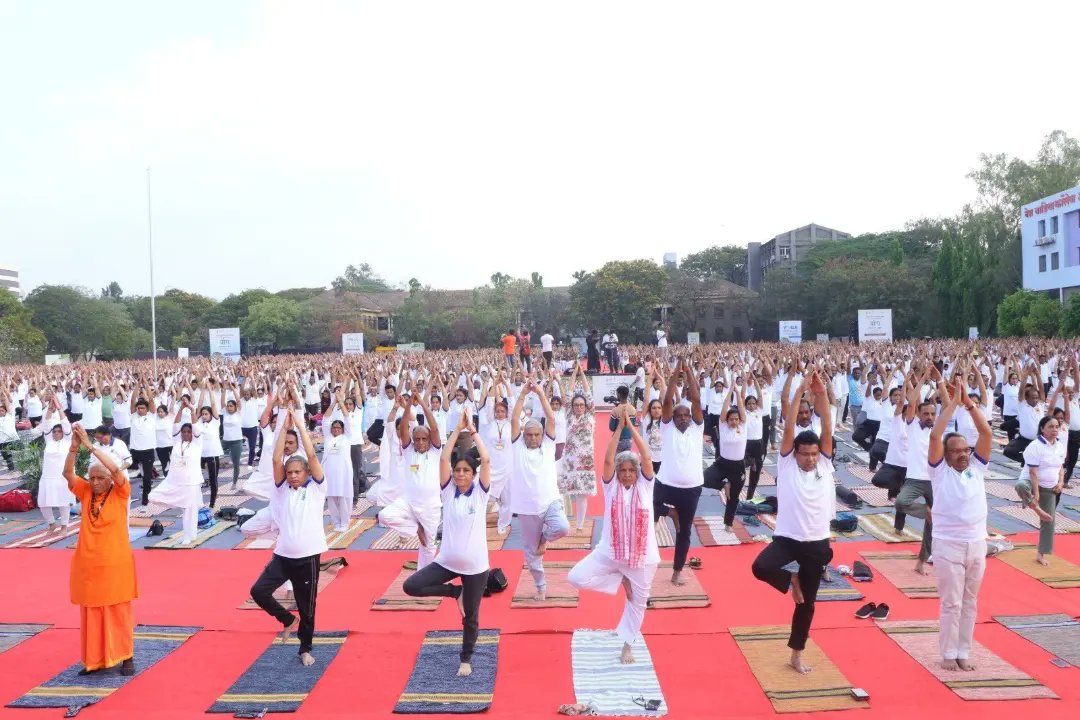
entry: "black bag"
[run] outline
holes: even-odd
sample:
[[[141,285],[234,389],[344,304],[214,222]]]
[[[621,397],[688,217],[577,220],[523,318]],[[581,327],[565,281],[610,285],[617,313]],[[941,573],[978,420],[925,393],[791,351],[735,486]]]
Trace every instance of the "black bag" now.
[[[868,565],[860,561],[855,561],[853,564],[852,577],[853,580],[861,582],[868,582],[873,580],[873,574]]]
[[[384,421],[381,419],[376,419],[369,428],[366,434],[369,441],[377,445],[380,445],[384,434]]]
[[[238,508],[230,506],[226,506],[219,509],[216,515],[219,519],[226,521],[236,521],[237,519]]]
[[[852,508],[857,509],[863,507],[863,502],[853,490],[841,485],[837,485],[835,489],[836,496],[845,504]],[[848,532],[852,531],[844,531]]]
[[[507,579],[501,568],[492,568],[489,572],[487,580],[487,584],[483,594],[486,598],[494,593],[504,592],[508,585]]]
[[[843,511],[836,514],[836,518],[830,521],[831,529],[838,532],[855,532],[858,528],[858,523],[857,516],[853,513]]]
[[[164,531],[164,527],[160,520],[155,519],[152,523],[148,530],[147,535],[148,537],[153,536],[159,536],[163,535]]]

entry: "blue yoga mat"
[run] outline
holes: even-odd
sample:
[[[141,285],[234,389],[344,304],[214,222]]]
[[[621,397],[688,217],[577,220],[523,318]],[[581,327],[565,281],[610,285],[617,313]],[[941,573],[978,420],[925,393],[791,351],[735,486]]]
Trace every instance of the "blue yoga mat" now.
[[[498,656],[499,629],[480,630],[471,662],[472,674],[467,677],[456,677],[460,661],[462,633],[458,631],[429,631],[426,636],[407,684],[394,709],[398,714],[459,714],[483,712],[490,707],[493,696]]]
[[[83,667],[81,663],[76,663],[48,681],[31,690],[13,702],[7,707],[32,708],[86,706],[100,702],[180,647],[185,641],[202,628],[195,627],[159,626],[139,625],[135,627],[134,646],[134,658],[136,673],[130,677],[121,675],[119,666],[83,676],[77,675]]]
[[[317,631],[314,635],[311,654],[315,659],[315,665],[304,667],[298,657],[299,642],[294,634],[284,645],[277,638],[239,678],[206,712],[213,713],[266,712],[296,712],[338,653],[347,636],[347,631]]]
[[[31,624],[0,624],[0,653],[12,648],[49,627],[49,625]]]

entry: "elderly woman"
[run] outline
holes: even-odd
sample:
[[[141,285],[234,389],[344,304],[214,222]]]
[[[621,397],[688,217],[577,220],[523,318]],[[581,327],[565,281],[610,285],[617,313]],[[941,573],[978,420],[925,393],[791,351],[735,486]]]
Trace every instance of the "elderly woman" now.
[[[120,664],[121,675],[134,675],[134,624],[131,600],[138,596],[134,559],[128,536],[128,507],[131,489],[126,476],[106,450],[93,445],[85,430],[79,425],[73,425],[76,442],[71,444],[63,470],[69,489],[82,505],[81,527],[71,566],[70,581],[71,602],[80,606],[83,675]],[[91,465],[86,479],[76,475],[74,468],[79,445],[89,449],[98,462]]]
[[[630,405],[624,405],[619,410],[618,423],[607,449],[603,471],[605,511],[602,535],[595,549],[569,571],[568,580],[574,587],[615,594],[621,584],[626,594],[624,610],[616,631],[624,643],[620,662],[627,664],[634,662],[632,648],[640,634],[651,586],[660,558],[652,518],[654,475],[649,447],[630,421]],[[640,457],[629,450],[616,454],[617,438],[628,426]]]

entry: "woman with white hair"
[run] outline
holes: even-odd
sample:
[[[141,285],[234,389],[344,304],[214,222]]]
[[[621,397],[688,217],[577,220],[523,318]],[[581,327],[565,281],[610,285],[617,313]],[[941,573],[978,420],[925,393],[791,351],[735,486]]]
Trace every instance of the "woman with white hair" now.
[[[602,534],[599,543],[593,551],[570,570],[568,580],[574,587],[615,594],[622,585],[626,595],[622,617],[615,630],[624,643],[620,662],[627,664],[634,662],[632,648],[640,634],[653,578],[660,560],[652,517],[654,474],[648,445],[630,421],[630,405],[623,405],[620,409],[618,424],[608,445],[602,476],[604,489],[605,511]],[[617,438],[628,427],[640,457],[631,451],[616,452]]]

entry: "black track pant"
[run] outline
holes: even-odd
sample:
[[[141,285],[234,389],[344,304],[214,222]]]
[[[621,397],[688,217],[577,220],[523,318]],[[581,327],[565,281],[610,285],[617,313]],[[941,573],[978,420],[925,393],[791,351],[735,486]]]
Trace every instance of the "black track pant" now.
[[[691,488],[681,488],[669,486],[657,481],[654,486],[654,521],[669,514],[670,509],[674,509],[678,522],[673,563],[673,569],[678,572],[684,567],[689,550],[691,530],[702,489],[702,485]]]
[[[479,631],[479,612],[480,602],[487,584],[488,571],[470,575],[461,575],[445,568],[436,562],[433,562],[411,575],[403,584],[403,589],[406,594],[417,597],[436,596],[455,598],[461,597],[465,613],[463,620],[463,639],[460,657],[461,662],[470,662]],[[454,578],[460,578],[461,586],[449,584]]]
[[[751,567],[756,578],[769,584],[782,593],[787,593],[791,584],[791,572],[783,568],[794,560],[799,563],[798,580],[804,599],[803,603],[795,605],[788,645],[793,650],[804,650],[815,610],[816,598],[824,569],[832,559],[833,553],[828,539],[804,542],[781,536],[774,536],[772,541],[758,556]]]
[[[367,488],[366,478],[363,468],[363,444],[352,444],[350,447],[350,453],[353,470],[353,495],[354,499],[359,497],[361,493],[366,492]]]
[[[142,475],[141,486],[142,484],[141,504],[145,506],[149,501],[148,497],[152,484],[155,452],[152,448],[148,450],[131,450],[132,463],[140,468]],[[163,473],[165,464],[163,463]]]
[[[242,433],[248,448],[248,465],[253,467],[255,459],[257,445],[261,436],[260,430],[258,426],[246,427],[242,428]]]
[[[203,457],[201,460],[201,466],[207,469],[209,486],[210,486],[210,498],[209,507],[214,508],[218,492],[218,478],[220,457]]]
[[[291,581],[298,612],[300,617],[297,635],[299,642],[299,653],[311,652],[315,624],[315,616],[320,564],[320,556],[316,555],[300,558],[286,558],[275,553],[251,588],[251,597],[262,609],[282,623],[283,627],[291,627],[296,621],[291,612],[287,610],[273,597],[273,593],[287,581]]]

